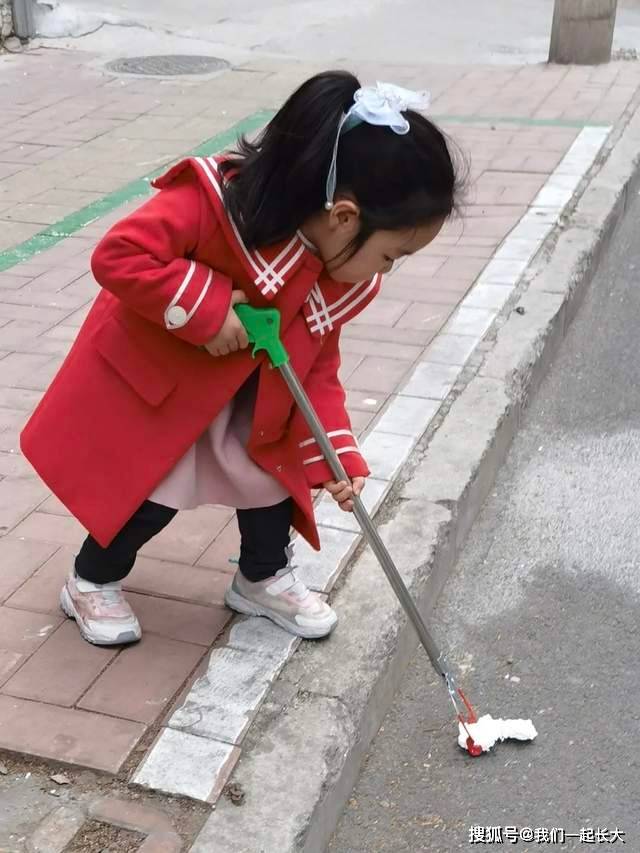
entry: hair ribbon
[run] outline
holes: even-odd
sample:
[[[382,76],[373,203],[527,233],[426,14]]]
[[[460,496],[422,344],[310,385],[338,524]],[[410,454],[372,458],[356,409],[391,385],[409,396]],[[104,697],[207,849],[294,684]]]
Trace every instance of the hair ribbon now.
[[[423,91],[413,91],[388,83],[377,82],[375,86],[362,87],[355,92],[353,104],[341,118],[338,127],[326,185],[326,209],[330,210],[333,204],[337,183],[337,158],[339,142],[342,135],[362,123],[388,127],[398,135],[406,135],[410,129],[409,120],[402,114],[408,110],[425,110],[429,107],[431,99],[430,93]]]

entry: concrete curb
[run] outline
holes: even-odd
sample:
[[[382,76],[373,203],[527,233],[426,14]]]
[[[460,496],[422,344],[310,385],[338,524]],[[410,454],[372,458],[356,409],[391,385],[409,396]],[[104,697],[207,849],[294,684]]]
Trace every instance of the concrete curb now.
[[[333,596],[342,621],[328,642],[303,645],[287,664],[250,728],[234,778],[248,795],[241,809],[221,799],[192,848],[192,853],[294,853],[319,853],[325,848],[358,775],[361,761],[389,706],[417,641],[373,556],[365,549],[339,580]],[[640,154],[640,114],[634,114],[604,164],[581,196],[548,261],[539,261],[525,271],[526,288],[508,303],[523,310],[507,314],[483,363],[454,402],[427,447],[414,454],[383,510],[382,534],[424,616],[430,612],[454,564],[456,555],[493,482],[528,402],[552,362],[625,209],[629,195],[637,189]]]

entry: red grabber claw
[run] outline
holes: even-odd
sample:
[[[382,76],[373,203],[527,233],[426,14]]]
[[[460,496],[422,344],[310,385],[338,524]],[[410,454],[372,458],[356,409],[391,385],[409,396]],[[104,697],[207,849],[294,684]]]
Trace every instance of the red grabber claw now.
[[[463,692],[461,688],[457,687],[457,691],[465,706],[468,712],[468,715],[465,722],[471,724],[477,722],[477,715],[473,707]]]
[[[477,716],[473,707],[466,697],[461,688],[456,688],[456,691],[462,700],[467,710],[467,717],[461,712],[458,713],[458,720],[462,725],[467,735],[466,748],[469,754],[473,757],[479,757],[483,752],[482,747],[475,743],[466,725],[477,722]]]
[[[469,735],[466,742],[466,746],[467,750],[472,757],[479,757],[483,751],[482,747],[476,744],[471,735]]]

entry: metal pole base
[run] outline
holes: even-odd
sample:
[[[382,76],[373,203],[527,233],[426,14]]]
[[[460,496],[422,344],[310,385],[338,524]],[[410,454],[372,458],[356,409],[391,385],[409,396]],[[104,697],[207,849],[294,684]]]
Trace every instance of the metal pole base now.
[[[561,64],[580,64],[589,65],[609,62],[611,58],[612,46],[616,14],[617,0],[555,0],[549,58],[549,62]]]
[[[21,39],[31,39],[36,35],[36,31],[33,10],[33,0],[12,0],[12,7],[14,31],[16,36]]]

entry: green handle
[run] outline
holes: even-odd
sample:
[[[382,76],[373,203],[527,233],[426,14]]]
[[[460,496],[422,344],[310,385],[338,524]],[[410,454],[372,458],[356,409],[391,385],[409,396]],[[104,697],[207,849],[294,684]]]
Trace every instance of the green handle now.
[[[280,313],[278,309],[272,308],[255,308],[247,304],[240,303],[235,305],[235,310],[247,333],[249,342],[254,344],[253,355],[254,359],[259,350],[266,350],[273,366],[277,368],[289,362],[289,356],[280,339]]]

